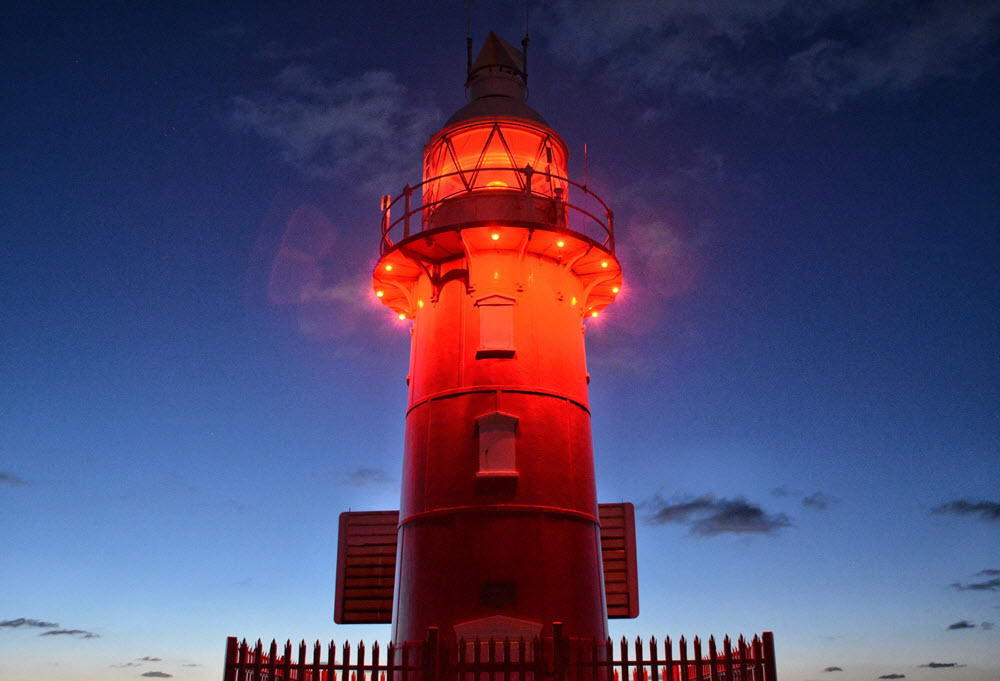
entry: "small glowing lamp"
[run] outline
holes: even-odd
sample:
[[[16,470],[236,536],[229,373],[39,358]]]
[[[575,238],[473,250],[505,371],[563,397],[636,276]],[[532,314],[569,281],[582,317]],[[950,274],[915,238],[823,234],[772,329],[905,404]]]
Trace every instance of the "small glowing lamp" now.
[[[574,306],[576,305],[577,301],[576,297],[572,297],[571,301],[571,305]]]
[[[486,184],[486,187],[492,187],[497,188],[501,187],[505,188],[508,187],[508,183],[498,180],[494,180]]]
[[[424,307],[424,303],[422,299],[420,300],[418,300],[418,306],[419,308],[423,308]]]
[[[620,290],[620,288],[616,286],[612,288],[613,293],[617,294]]]
[[[406,319],[406,314],[404,313],[398,313],[400,314],[398,316],[400,320],[402,320]]]
[[[392,264],[386,264],[385,266],[385,270],[387,271],[391,271],[393,268]]]
[[[491,233],[491,239],[495,241],[497,241],[500,237],[499,233],[498,232],[495,232]]]
[[[559,240],[557,243],[557,247],[561,247],[560,248],[564,247],[565,243],[563,240]]]
[[[382,298],[384,295],[384,291],[380,290],[378,290],[377,292],[376,290],[376,295],[378,298]]]
[[[608,266],[608,262],[603,260],[601,264],[602,268],[607,268]]]
[[[596,317],[598,316],[598,312],[597,311],[593,311],[591,314],[592,317]]]

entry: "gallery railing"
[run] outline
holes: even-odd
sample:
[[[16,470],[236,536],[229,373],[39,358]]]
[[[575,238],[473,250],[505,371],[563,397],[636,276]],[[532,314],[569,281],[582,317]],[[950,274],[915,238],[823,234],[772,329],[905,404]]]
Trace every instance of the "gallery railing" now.
[[[572,210],[584,218],[580,228],[570,230],[583,234],[612,253],[615,249],[614,238],[614,214],[612,209],[585,185],[555,174],[536,170],[529,165],[522,168],[514,168],[507,166],[484,167],[473,170],[458,170],[429,178],[414,186],[407,185],[394,200],[388,195],[382,198],[382,207],[380,255],[385,255],[394,245],[425,229],[428,218],[436,208],[455,199],[484,192],[512,195],[521,194],[536,200],[546,200],[566,211]],[[534,175],[547,178],[550,182],[565,183],[582,191],[585,196],[596,202],[605,215],[600,216],[583,206],[572,202],[560,189],[552,193],[532,188]],[[500,171],[517,173],[523,176],[523,188],[498,188],[471,184],[465,179],[481,171]],[[425,202],[421,199],[414,200],[414,191],[421,189],[421,197],[428,186],[439,187],[442,180],[459,176],[465,186],[463,190],[438,198],[431,198]],[[419,227],[415,230],[412,219],[416,214],[420,219]],[[403,213],[397,217],[392,217],[401,207]]]

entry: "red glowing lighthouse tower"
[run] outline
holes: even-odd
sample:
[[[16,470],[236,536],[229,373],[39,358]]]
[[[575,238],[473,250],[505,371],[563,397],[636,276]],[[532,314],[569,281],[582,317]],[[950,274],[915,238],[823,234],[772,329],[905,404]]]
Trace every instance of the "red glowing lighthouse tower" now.
[[[384,197],[380,257],[372,279],[376,296],[412,327],[400,512],[348,513],[341,516],[336,621],[346,622],[392,622],[392,640],[399,642],[423,639],[429,627],[462,639],[550,635],[551,622],[562,622],[568,636],[605,640],[608,616],[635,617],[638,611],[635,574],[633,514],[631,504],[597,505],[584,340],[585,322],[613,301],[623,283],[614,250],[613,213],[586,187],[567,178],[567,144],[527,103],[523,53],[490,32],[468,75],[469,104],[455,113],[425,147],[423,180],[394,199]]]

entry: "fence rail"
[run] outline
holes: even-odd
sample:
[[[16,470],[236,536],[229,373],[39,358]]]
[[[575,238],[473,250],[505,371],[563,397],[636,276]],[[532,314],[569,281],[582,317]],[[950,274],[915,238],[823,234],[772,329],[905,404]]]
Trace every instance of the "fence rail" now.
[[[223,681],[770,681],[777,681],[772,632],[765,632],[748,642],[742,635],[734,643],[727,635],[719,651],[714,637],[709,637],[707,655],[698,636],[694,638],[690,657],[686,639],[682,636],[675,647],[669,636],[659,645],[654,636],[646,643],[637,637],[631,650],[623,637],[616,652],[611,638],[604,642],[564,637],[561,623],[554,623],[552,637],[530,640],[497,639],[465,641],[449,644],[439,638],[437,628],[429,628],[426,640],[398,645],[388,644],[384,660],[377,642],[367,651],[363,641],[357,644],[353,661],[351,644],[343,643],[338,661],[335,642],[329,642],[325,661],[320,641],[315,641],[310,662],[305,640],[298,645],[297,657],[293,659],[293,646],[289,640],[280,652],[274,640],[266,650],[259,639],[255,645],[228,637]]]

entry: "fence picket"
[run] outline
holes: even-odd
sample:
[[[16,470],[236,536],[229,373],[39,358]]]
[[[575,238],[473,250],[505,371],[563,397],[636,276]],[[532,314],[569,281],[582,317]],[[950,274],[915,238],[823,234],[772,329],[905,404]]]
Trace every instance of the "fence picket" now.
[[[706,652],[701,638],[695,635],[689,652],[687,638],[680,636],[676,660],[673,641],[664,637],[662,658],[657,639],[636,637],[632,646],[623,636],[616,650],[610,638],[600,641],[567,638],[562,625],[554,623],[551,638],[527,641],[523,636],[514,641],[509,637],[457,641],[458,645],[439,640],[437,628],[429,629],[426,641],[400,644],[388,643],[384,657],[380,643],[374,641],[367,658],[363,640],[353,647],[344,641],[339,662],[335,641],[330,641],[325,662],[321,642],[315,641],[310,662],[305,640],[299,642],[297,658],[293,658],[292,642],[287,639],[281,655],[275,639],[266,653],[260,638],[252,648],[245,639],[227,638],[223,681],[393,681],[777,681],[772,632],[764,632],[749,639],[741,634],[735,642],[725,635],[721,655],[714,636],[710,636]]]
[[[687,643],[685,638],[682,634],[678,642],[680,661],[680,667],[679,669],[681,681],[690,681],[690,673],[687,655]]]
[[[277,647],[276,640],[273,638],[269,649],[268,666],[268,677],[270,681],[276,678],[277,660]]]
[[[738,641],[740,677],[741,681],[747,681],[749,677],[749,667],[747,657],[747,647],[743,635],[741,634]]]
[[[695,636],[693,643],[695,663],[696,677],[697,681],[705,681],[704,664],[701,647],[701,641],[699,637]]]
[[[710,675],[710,681],[719,681],[719,663],[716,644],[714,636],[710,636],[709,641],[709,653]]]
[[[753,651],[754,671],[754,681],[763,681],[764,673],[762,655],[762,648],[759,636],[755,635],[752,642]]]

